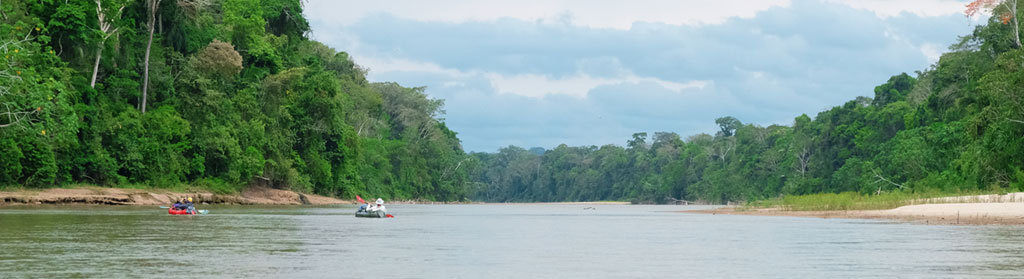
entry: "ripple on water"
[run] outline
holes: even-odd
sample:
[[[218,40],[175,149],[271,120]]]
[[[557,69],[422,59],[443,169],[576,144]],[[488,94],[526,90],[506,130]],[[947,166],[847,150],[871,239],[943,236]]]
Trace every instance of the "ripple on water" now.
[[[594,205],[595,210],[583,210],[577,205],[389,205],[395,219],[353,218],[354,207],[211,207],[212,214],[204,216],[168,216],[165,211],[147,207],[113,207],[0,209],[0,274],[5,278],[54,278],[77,277],[165,278],[179,275],[182,270],[209,278],[323,277],[436,278],[522,278],[526,273],[532,278],[645,278],[684,274],[688,277],[788,278],[1015,277],[1023,270],[1024,228],[1008,226],[932,226],[858,220],[684,214],[677,211],[698,207],[666,206]],[[365,264],[369,260],[383,264]]]

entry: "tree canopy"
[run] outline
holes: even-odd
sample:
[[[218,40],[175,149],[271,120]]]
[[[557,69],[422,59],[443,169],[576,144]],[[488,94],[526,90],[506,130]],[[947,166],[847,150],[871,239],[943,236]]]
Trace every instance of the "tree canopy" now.
[[[366,70],[353,63],[349,55],[308,39],[309,24],[302,14],[303,4],[298,0],[131,1],[115,0],[75,1],[11,1],[0,2],[0,50],[5,56],[0,66],[0,185],[47,187],[75,183],[110,185],[142,184],[163,187],[189,184],[229,193],[254,184],[348,198],[357,194],[398,199],[460,200],[467,196],[468,160],[455,133],[441,121],[443,101],[429,98],[421,88],[407,88],[394,83],[369,83],[365,77]]]

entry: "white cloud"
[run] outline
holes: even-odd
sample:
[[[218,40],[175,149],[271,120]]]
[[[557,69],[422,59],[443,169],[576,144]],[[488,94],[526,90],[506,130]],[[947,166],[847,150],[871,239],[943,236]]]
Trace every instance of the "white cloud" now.
[[[444,88],[459,87],[463,87],[467,85],[463,82],[457,81],[446,81],[442,83],[442,87]]]
[[[397,58],[378,58],[370,56],[355,61],[359,64],[370,69],[369,80],[378,80],[378,76],[396,72],[415,72],[423,74],[432,74],[453,79],[441,82],[442,87],[452,87],[464,85],[456,79],[475,77],[481,77],[490,81],[492,87],[496,89],[498,93],[540,98],[550,94],[559,94],[572,96],[578,98],[585,98],[589,91],[600,86],[627,83],[635,83],[650,82],[674,91],[679,91],[690,88],[704,88],[712,81],[696,80],[683,83],[663,80],[657,78],[637,76],[624,69],[617,70],[624,75],[612,77],[594,77],[583,73],[561,78],[552,78],[548,76],[532,74],[505,75],[493,72],[467,71],[442,67],[434,63]]]
[[[476,73],[460,71],[456,69],[446,68],[442,67],[435,63],[400,58],[388,57],[364,56],[359,56],[352,59],[359,65],[370,70],[367,79],[376,80],[378,75],[393,72],[415,72],[435,74],[440,74],[452,77],[465,77],[474,75]]]
[[[752,17],[757,12],[775,6],[787,6],[790,0],[766,0],[752,1],[744,0],[690,1],[668,0],[639,0],[626,2],[615,0],[564,0],[560,1],[542,0],[503,1],[493,0],[458,0],[436,1],[404,0],[380,1],[358,1],[309,0],[305,10],[309,17],[324,20],[334,24],[347,25],[358,21],[367,15],[378,13],[388,13],[397,17],[421,21],[435,21],[457,23],[472,21],[490,21],[500,18],[509,18],[529,21],[562,22],[568,21],[575,25],[599,28],[629,29],[632,24],[637,21],[656,22],[679,25],[688,24],[715,24],[720,23],[731,17]]]
[[[489,73],[485,75],[491,82],[492,86],[500,93],[540,98],[550,94],[564,94],[583,99],[593,89],[601,86],[628,83],[635,83],[650,82],[677,92],[689,88],[704,88],[711,81],[692,81],[684,83],[667,81],[649,77],[641,77],[633,75],[611,78],[598,78],[583,74],[579,74],[568,77],[555,79],[545,76],[533,74],[511,75],[501,75],[494,73]]]
[[[345,3],[311,0],[305,7],[317,39],[352,55],[356,63],[370,70],[367,78],[372,81],[395,81],[407,86],[427,86],[430,97],[446,99],[446,121],[459,135],[468,151],[491,151],[504,145],[541,146],[622,143],[634,131],[673,131],[685,136],[714,130],[714,118],[732,114],[746,123],[790,124],[796,115],[815,113],[861,95],[868,95],[891,75],[921,69],[936,61],[948,43],[971,28],[969,21],[957,14],[964,3],[939,0],[880,1],[814,0],[748,2],[738,1],[645,1],[625,3],[611,0],[522,1],[510,2],[448,0],[430,1],[394,0]]]
[[[939,16],[959,13],[963,12],[968,1],[936,0],[827,0],[827,2],[840,3],[858,9],[873,11],[877,16],[885,18],[897,16],[903,13],[909,13],[921,16]]]
[[[937,45],[930,43],[925,43],[920,46],[920,50],[924,56],[928,59],[929,63],[933,64],[937,62],[941,56],[943,52],[941,48]]]
[[[305,13],[311,18],[322,20],[334,25],[347,25],[357,22],[367,15],[386,13],[402,18],[420,21],[459,23],[470,21],[491,21],[501,18],[505,18],[552,23],[570,23],[574,25],[601,28],[628,29],[636,22],[656,22],[675,25],[718,24],[732,17],[750,18],[760,11],[773,7],[785,7],[790,5],[791,0],[724,0],[710,1],[688,0],[639,0],[626,2],[617,0],[523,0],[517,1],[495,0],[450,0],[428,1],[415,0],[357,1],[311,0],[306,5]],[[921,16],[937,16],[963,12],[965,5],[968,1],[938,0],[825,0],[859,9],[873,11],[878,17],[893,17],[905,12]]]

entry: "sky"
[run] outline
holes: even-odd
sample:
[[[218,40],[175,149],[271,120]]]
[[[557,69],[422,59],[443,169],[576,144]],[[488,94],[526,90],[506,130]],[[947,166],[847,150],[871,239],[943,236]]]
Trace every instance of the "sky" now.
[[[860,96],[874,97],[873,89],[896,74],[927,70],[958,37],[969,33],[982,19],[963,16],[965,1],[927,0],[762,0],[752,1],[730,0],[702,1],[676,0],[527,0],[511,1],[465,0],[396,0],[362,1],[308,0],[304,9],[312,28],[312,38],[351,55],[356,63],[369,70],[367,78],[372,82],[393,81],[407,87],[425,86],[428,97],[445,100],[444,122],[459,136],[466,151],[493,152],[505,146],[534,147],[624,145],[634,132],[674,132],[684,137],[718,131],[714,119],[731,115],[744,123],[792,125],[794,118],[804,113],[810,116]]]

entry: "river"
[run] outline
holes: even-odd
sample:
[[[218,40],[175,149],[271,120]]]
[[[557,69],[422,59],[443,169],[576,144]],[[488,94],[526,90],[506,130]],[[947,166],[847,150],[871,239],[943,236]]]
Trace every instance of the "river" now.
[[[108,206],[24,206],[0,208],[0,277],[5,278],[654,278],[938,278],[1019,278],[1024,270],[1024,226],[940,226],[864,220],[688,214],[678,211],[708,208],[695,206],[531,204],[527,205],[394,205],[387,206],[396,219],[353,218],[354,206],[295,207],[213,206],[208,216],[170,216],[156,207]]]

